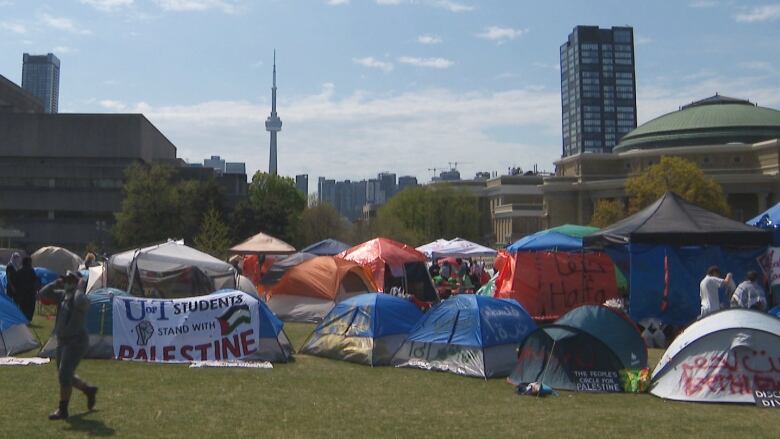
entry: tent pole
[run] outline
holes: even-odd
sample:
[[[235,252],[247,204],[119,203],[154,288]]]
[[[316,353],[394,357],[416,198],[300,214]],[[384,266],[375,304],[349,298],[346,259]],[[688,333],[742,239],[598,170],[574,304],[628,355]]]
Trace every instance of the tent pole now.
[[[541,392],[545,376],[546,376],[546,372],[549,366],[550,360],[548,359],[547,363],[545,365],[540,382],[540,388],[538,393],[537,394],[537,399],[541,394]],[[556,346],[557,340],[553,340],[553,344],[550,353],[549,357],[551,359],[553,355],[555,346]]]

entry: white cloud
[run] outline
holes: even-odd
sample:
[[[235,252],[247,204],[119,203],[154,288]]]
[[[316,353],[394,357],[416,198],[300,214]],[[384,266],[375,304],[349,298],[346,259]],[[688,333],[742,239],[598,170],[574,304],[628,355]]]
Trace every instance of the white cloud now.
[[[636,41],[637,45],[643,45],[650,44],[654,42],[654,39],[649,37],[641,36],[637,36]]]
[[[522,36],[528,32],[528,29],[518,29],[506,27],[490,26],[480,33],[475,35],[479,38],[495,41],[500,44],[506,41],[513,40]]]
[[[23,34],[27,33],[27,29],[25,25],[21,23],[15,22],[10,22],[4,21],[0,23],[0,29],[4,29],[17,34]]]
[[[540,62],[534,62],[531,64],[535,67],[543,69],[549,69],[557,71],[560,71],[560,64],[556,63],[549,63],[551,64]]]
[[[279,111],[285,125],[279,136],[279,170],[286,175],[309,173],[312,181],[319,175],[334,178],[367,178],[384,169],[425,178],[431,175],[426,168],[440,165],[434,157],[474,161],[473,170],[463,167],[464,176],[477,170],[503,170],[512,164],[529,168],[535,163],[548,170],[560,151],[560,98],[557,91],[522,89],[491,93],[477,92],[460,93],[444,89],[430,89],[391,95],[375,95],[360,91],[337,99],[334,84],[325,84],[319,93],[279,101]],[[189,106],[153,106],[142,102],[128,107],[123,111],[142,112],[178,147],[178,156],[198,161],[217,153],[232,161],[245,161],[250,172],[267,168],[268,136],[263,126],[270,105],[238,101],[209,101]],[[491,128],[508,126],[544,133],[551,140],[535,143],[520,139],[510,142],[493,139],[489,133]],[[474,159],[474,151],[490,151],[490,154],[479,154],[478,161]],[[103,108],[113,106],[113,101]]]
[[[327,2],[326,3],[331,6],[333,6],[346,5],[350,3],[350,0],[327,0]]]
[[[735,16],[736,21],[749,23],[758,22],[772,21],[780,19],[780,4],[773,4],[769,5],[765,5],[751,8],[743,12],[739,13]]]
[[[376,4],[381,5],[388,5],[392,6],[399,5],[404,1],[402,0],[375,0]]]
[[[43,14],[41,17],[42,22],[47,26],[54,29],[76,34],[87,35],[91,34],[91,31],[87,29],[79,27],[73,20],[65,17],[57,17],[47,14]]]
[[[394,64],[378,60],[372,57],[365,57],[363,58],[353,58],[353,62],[368,68],[372,68],[381,70],[385,72],[389,72],[393,70]]]
[[[127,105],[120,101],[107,99],[99,101],[99,105],[105,109],[114,112],[121,112],[127,109]]]
[[[419,67],[433,68],[440,69],[445,69],[451,67],[454,63],[450,60],[443,58],[439,57],[433,58],[423,58],[415,57],[403,56],[398,58],[399,62],[412,65]]]
[[[238,9],[235,1],[227,0],[155,0],[159,7],[165,11],[180,12],[195,11],[199,12],[214,9],[220,10],[225,13],[230,14],[237,12]]]
[[[81,3],[94,7],[96,9],[103,11],[111,11],[119,9],[126,7],[132,6],[135,0],[80,0]]]
[[[74,49],[68,46],[57,46],[52,49],[53,53],[58,55],[63,54],[73,53]]]
[[[438,44],[442,42],[442,40],[439,36],[426,34],[424,35],[420,35],[417,39],[418,42],[422,44],[430,45],[434,44]]]
[[[739,66],[745,69],[763,71],[773,72],[774,68],[772,64],[768,62],[764,61],[750,61],[744,62],[739,64]]]
[[[472,11],[476,8],[473,6],[449,0],[434,0],[433,5],[447,10],[451,12],[459,13],[460,12],[467,12]]]
[[[689,7],[694,8],[710,8],[718,6],[718,1],[714,0],[694,0],[689,3]]]

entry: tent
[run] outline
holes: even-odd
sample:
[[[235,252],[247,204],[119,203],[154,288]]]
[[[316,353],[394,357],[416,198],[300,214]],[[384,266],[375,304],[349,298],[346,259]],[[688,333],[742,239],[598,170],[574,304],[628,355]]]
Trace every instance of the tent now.
[[[4,295],[0,295],[0,357],[13,355],[30,350],[38,346],[37,341],[27,326],[28,321],[16,305],[11,299]]]
[[[699,284],[708,266],[716,264],[725,272],[733,272],[738,283],[748,270],[760,271],[758,259],[765,252],[765,246],[771,242],[771,233],[735,221],[687,202],[672,192],[668,192],[654,203],[636,214],[584,238],[584,246],[603,247],[615,261],[630,277],[630,315],[636,322],[648,318],[655,318],[666,324],[686,325],[698,316],[700,307]]]
[[[127,292],[112,288],[102,288],[90,292],[86,295],[90,302],[90,306],[86,318],[87,331],[89,335],[89,346],[85,358],[113,358],[113,298],[119,296],[130,296]],[[42,357],[55,357],[57,346],[57,337],[51,336],[38,355]]]
[[[415,296],[418,300],[431,302],[436,301],[438,297],[426,265],[426,259],[424,255],[412,247],[386,238],[376,238],[353,247],[338,255],[344,259],[355,262],[369,269],[373,275],[378,291],[390,292],[393,287],[401,287],[407,293]]]
[[[234,254],[249,255],[254,254],[269,255],[283,255],[295,253],[295,248],[289,244],[275,237],[263,233],[259,233],[232,247],[229,251]]]
[[[163,298],[175,298],[205,295],[219,289],[236,287],[237,275],[232,265],[176,241],[169,241],[164,243],[143,248],[131,250],[113,255],[106,264],[106,286],[127,291],[136,296]]]
[[[424,245],[417,247],[416,250],[423,254],[428,258],[432,258],[433,252],[438,250],[445,246],[449,241],[445,239],[438,239],[434,241]]]
[[[269,287],[274,285],[280,281],[285,273],[294,267],[298,266],[300,264],[316,257],[316,255],[310,253],[300,252],[288,256],[274,263],[262,277],[261,282],[264,286]]]
[[[327,239],[310,245],[301,250],[302,253],[307,253],[319,256],[334,256],[350,248],[350,245],[334,239]]]
[[[497,254],[497,250],[487,247],[460,238],[456,238],[439,245],[438,247],[431,250],[431,258],[446,257],[456,257],[460,258],[477,257],[495,257]]]
[[[780,245],[780,202],[746,222],[748,225],[771,231],[773,238],[773,245],[777,246]]]
[[[685,246],[690,245],[731,245],[735,246],[766,245],[771,244],[771,234],[707,210],[689,202],[672,192],[667,192],[655,202],[641,211],[593,234],[584,237],[584,245],[590,247],[634,243],[662,243]]]
[[[389,365],[392,358],[410,331],[423,315],[421,311],[409,301],[390,295],[379,293],[370,293],[353,297],[338,303],[316,327],[301,349],[301,353],[347,361],[374,366]]]
[[[730,309],[714,313],[693,323],[671,343],[653,372],[651,393],[661,398],[684,401],[739,403],[754,404],[753,390],[780,390],[780,319],[766,313],[743,309]]]
[[[527,251],[570,251],[581,250],[583,247],[582,241],[584,236],[597,232],[599,229],[595,227],[567,224],[540,231],[531,235],[526,236],[510,245],[506,248],[510,252]]]
[[[356,263],[330,256],[318,256],[292,268],[284,274],[281,280],[268,291],[267,300],[268,307],[280,318],[285,321],[318,322],[332,309],[334,305],[350,297],[364,293],[377,291],[369,273],[362,267]]]
[[[580,391],[613,392],[622,392],[619,376],[620,371],[626,369],[639,369],[647,367],[647,350],[638,328],[620,311],[602,306],[585,305],[568,312],[553,324],[541,327],[529,335],[520,349],[516,366],[508,381],[515,385],[540,382],[557,389]]]
[[[57,279],[59,276],[58,274],[48,269],[40,267],[34,267],[34,271],[41,285],[42,286],[47,284]],[[1,264],[0,265],[0,295],[6,294],[7,287],[6,266]]]
[[[461,375],[487,378],[495,376],[506,376],[515,365],[517,348],[532,331],[536,329],[536,325],[528,314],[517,302],[474,295],[457,295],[440,303],[426,313],[411,331],[407,339],[395,355],[391,364],[400,367],[413,367],[432,370],[447,371]]]
[[[83,262],[82,258],[76,254],[64,248],[52,246],[47,246],[39,249],[31,255],[33,266],[46,268],[60,275],[64,275],[68,270],[73,271],[78,271],[79,267]]]

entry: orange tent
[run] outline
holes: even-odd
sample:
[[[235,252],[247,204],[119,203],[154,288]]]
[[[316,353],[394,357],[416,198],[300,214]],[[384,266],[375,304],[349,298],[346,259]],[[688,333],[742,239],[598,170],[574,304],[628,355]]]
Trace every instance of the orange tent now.
[[[309,260],[287,271],[278,283],[272,287],[268,294],[267,305],[281,319],[291,321],[319,321],[337,303],[352,296],[369,292],[376,292],[377,288],[370,274],[365,268],[354,262],[331,256],[320,256]]]
[[[425,255],[412,247],[387,238],[376,238],[350,248],[337,256],[355,262],[369,269],[372,273],[376,284],[380,291],[385,291],[385,266],[389,267],[393,277],[404,277],[404,265],[411,262],[420,262],[424,264],[426,260]]]

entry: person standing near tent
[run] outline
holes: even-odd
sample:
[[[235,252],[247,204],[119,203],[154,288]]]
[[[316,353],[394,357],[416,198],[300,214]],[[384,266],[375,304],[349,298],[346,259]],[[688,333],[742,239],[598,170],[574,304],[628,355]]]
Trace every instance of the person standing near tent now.
[[[90,386],[74,374],[80,361],[87,351],[89,338],[86,326],[86,318],[89,308],[89,301],[85,292],[86,282],[76,273],[68,271],[65,275],[43,287],[38,294],[39,299],[47,299],[58,303],[58,310],[54,328],[54,334],[57,339],[57,348],[56,355],[60,393],[59,408],[49,415],[50,420],[68,419],[68,407],[73,386],[82,391],[87,396],[87,406],[90,411],[95,407],[97,387]]]
[[[757,272],[750,270],[747,274],[747,279],[738,285],[734,293],[731,298],[731,303],[732,307],[737,307],[761,311],[765,311],[767,307],[766,295],[763,288],[759,285]]]
[[[22,259],[22,267],[14,273],[14,281],[15,297],[12,297],[28,320],[32,321],[34,314],[36,299],[36,292],[40,285],[40,282],[32,266],[32,261],[31,257],[27,256]]]
[[[6,293],[18,306],[18,302],[16,300],[16,274],[22,267],[22,257],[18,252],[14,252],[11,257],[6,267],[6,271],[7,289]]]
[[[719,296],[719,289],[732,284],[732,274],[728,273],[725,278],[721,278],[721,272],[718,266],[712,266],[707,269],[707,274],[700,284],[700,296],[701,300],[700,319],[716,311],[720,310],[721,306]]]

